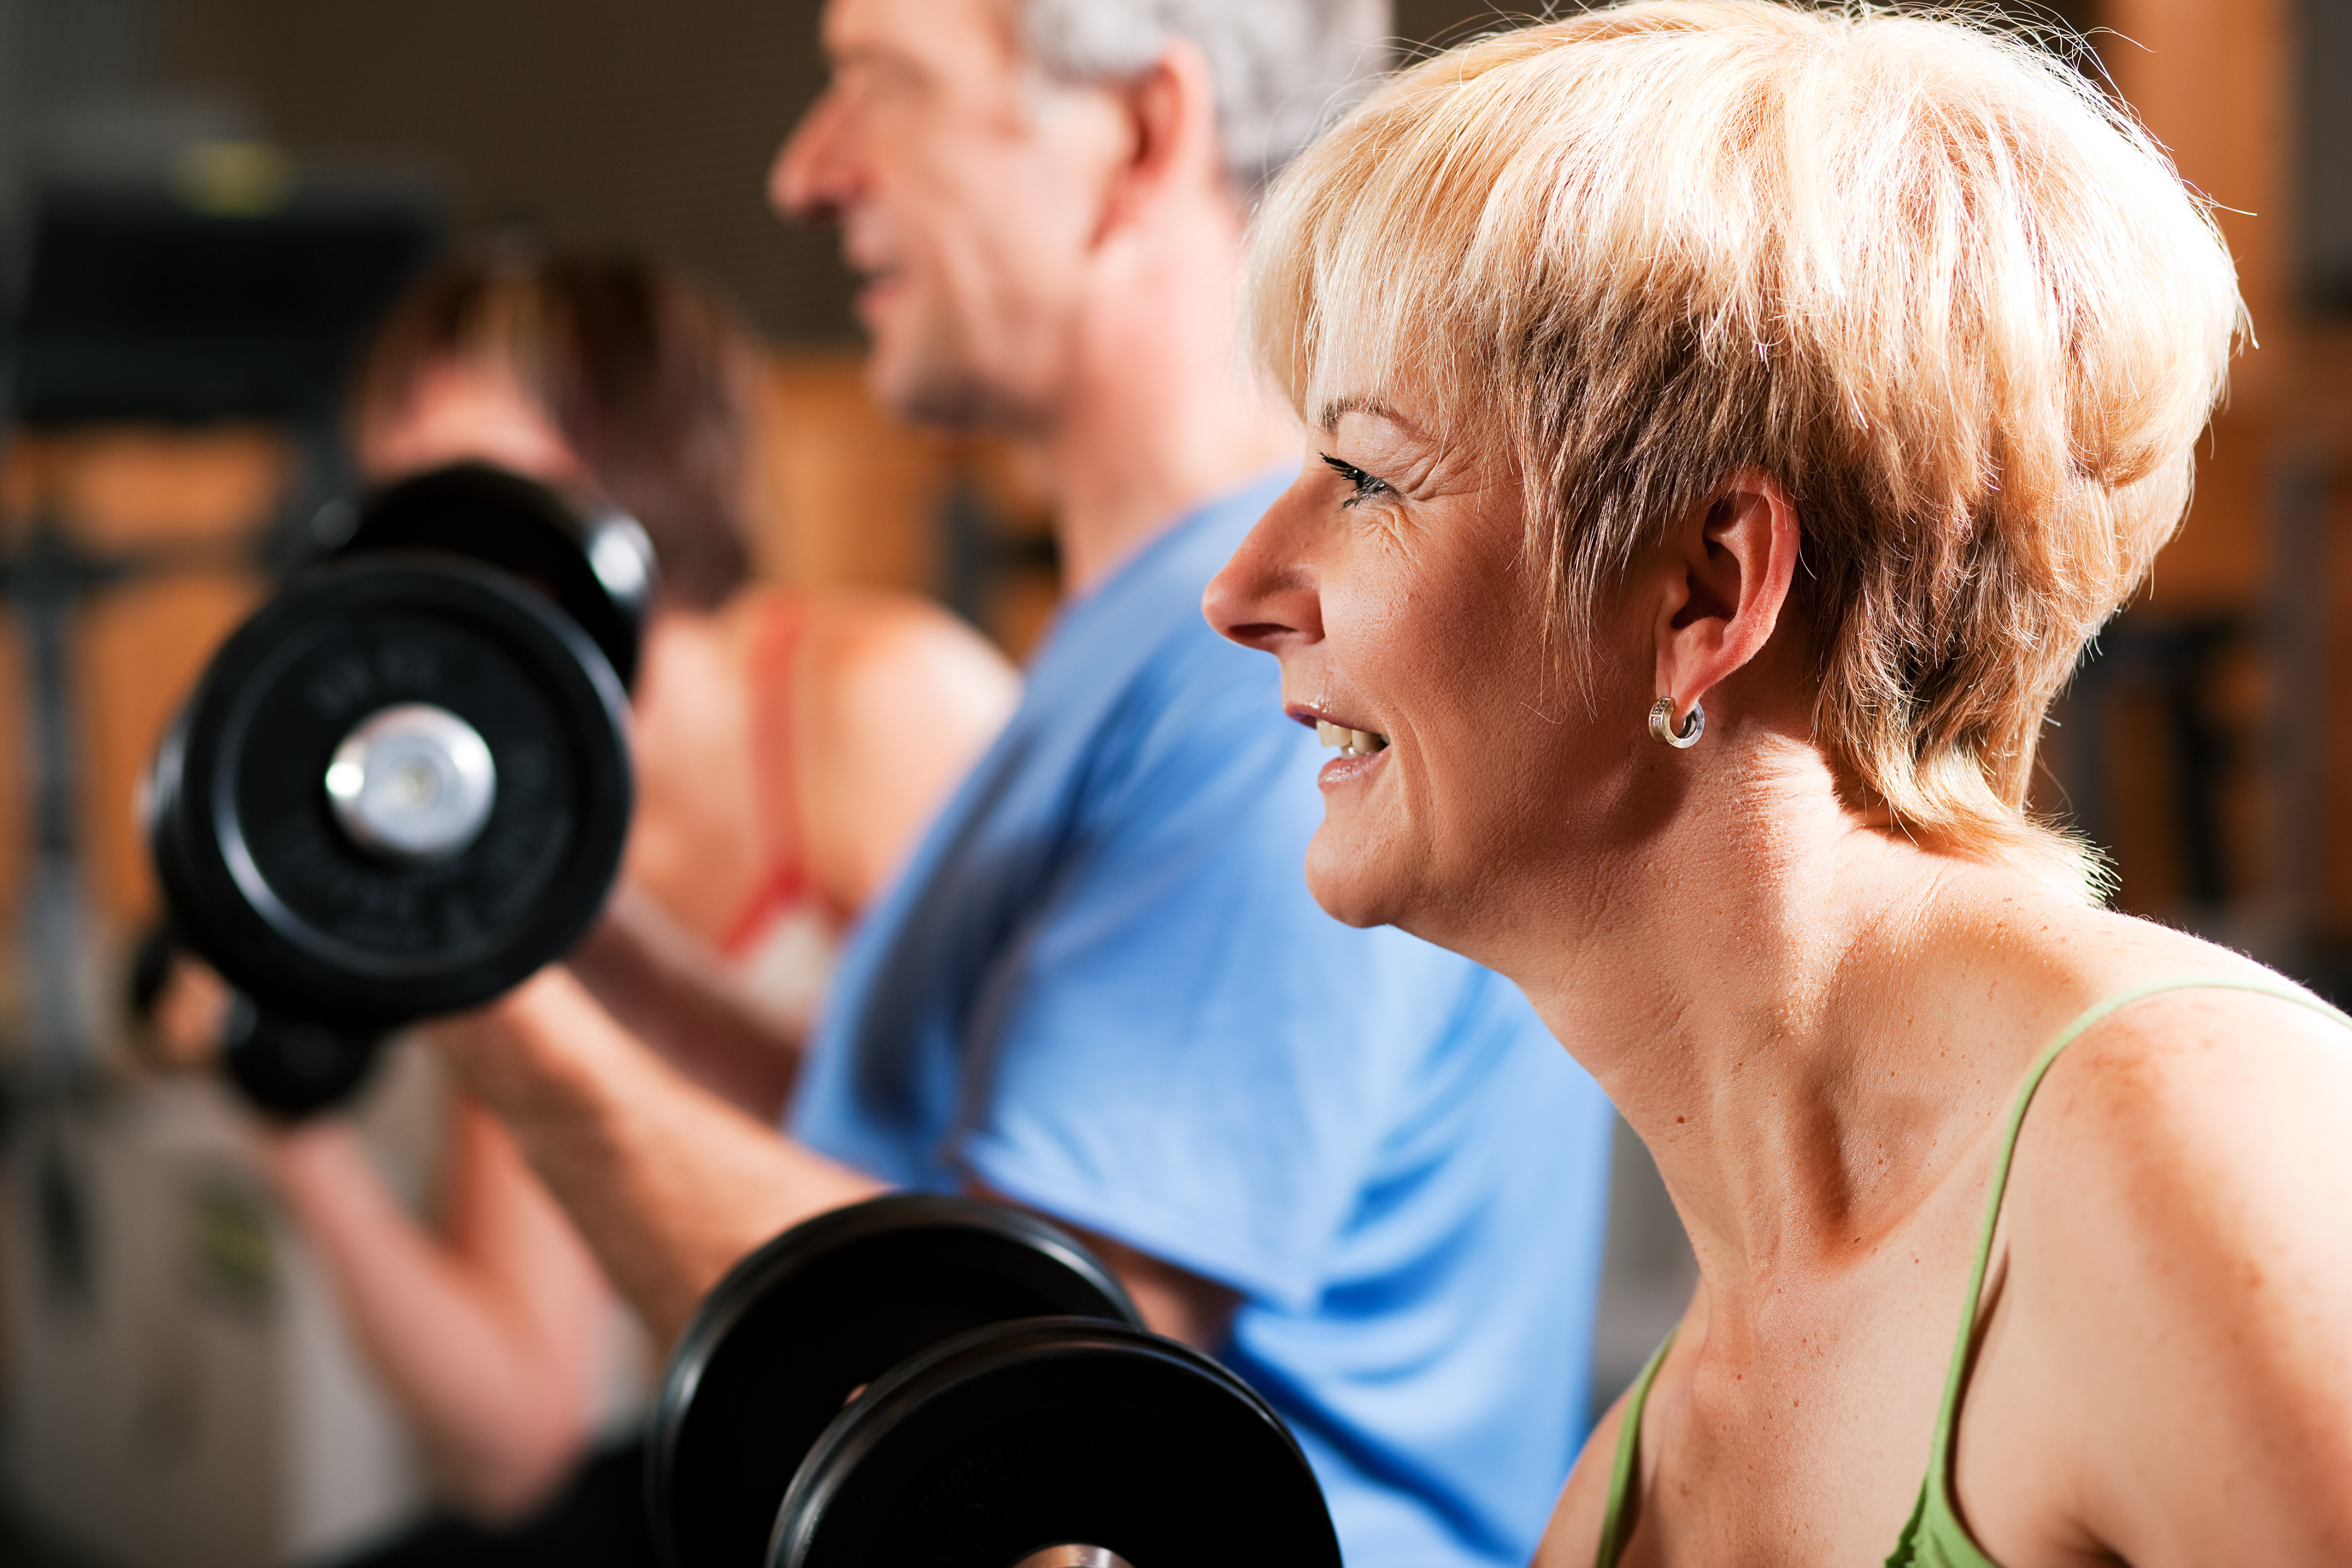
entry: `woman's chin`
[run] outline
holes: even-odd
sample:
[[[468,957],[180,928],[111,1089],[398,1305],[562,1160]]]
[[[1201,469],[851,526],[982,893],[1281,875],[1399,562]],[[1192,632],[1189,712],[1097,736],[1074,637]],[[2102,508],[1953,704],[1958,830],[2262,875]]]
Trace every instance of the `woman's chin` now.
[[[1327,824],[1311,843],[1304,868],[1309,891],[1325,912],[1349,926],[1365,928],[1397,922],[1400,912],[1392,870],[1384,875],[1379,858],[1332,840],[1334,836]]]

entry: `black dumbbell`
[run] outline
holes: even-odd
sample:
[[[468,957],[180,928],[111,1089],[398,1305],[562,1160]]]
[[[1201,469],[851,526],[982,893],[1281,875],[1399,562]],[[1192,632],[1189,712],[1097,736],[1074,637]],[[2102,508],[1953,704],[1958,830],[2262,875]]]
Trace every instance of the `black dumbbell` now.
[[[325,524],[336,560],[394,553],[447,556],[491,568],[532,587],[549,599],[600,648],[625,690],[633,687],[656,586],[653,545],[640,524],[625,514],[485,464],[464,462],[421,474],[375,490],[343,524]],[[346,515],[331,507],[325,516]]]
[[[617,871],[632,805],[622,670],[633,670],[654,584],[651,548],[633,521],[577,508],[530,481],[471,464],[408,480],[371,496],[343,547],[265,605],[216,653],[159,752],[145,791],[148,836],[173,932],[243,995],[227,1063],[235,1082],[267,1110],[299,1116],[348,1093],[364,1075],[375,1037],[402,1023],[487,1002],[571,948],[595,916]]]
[[[261,1008],[248,995],[233,994],[223,1029],[221,1068],[231,1082],[249,1102],[289,1121],[347,1100],[365,1082],[373,1068],[379,1037],[373,1030],[341,1027]]]
[[[1036,1216],[971,1199],[901,1194],[836,1211],[788,1232],[740,1264],[709,1296],[673,1355],[653,1420],[647,1492],[656,1538],[671,1568],[805,1568],[908,1563],[961,1568],[1153,1568],[1210,1561],[1242,1568],[1339,1568],[1339,1552],[1318,1482],[1278,1416],[1247,1386],[1208,1357],[1148,1332],[1116,1279],[1071,1236]]]

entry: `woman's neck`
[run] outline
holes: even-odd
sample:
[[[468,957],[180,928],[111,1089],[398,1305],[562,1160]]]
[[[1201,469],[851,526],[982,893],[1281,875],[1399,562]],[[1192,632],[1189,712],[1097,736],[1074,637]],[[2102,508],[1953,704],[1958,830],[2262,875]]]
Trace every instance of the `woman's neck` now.
[[[2014,1034],[1985,1027],[1988,999],[2001,996],[2037,1014],[2063,1004],[2061,967],[2024,930],[2088,914],[2014,872],[1926,850],[1844,807],[1825,764],[1810,748],[1786,745],[1711,776],[1666,830],[1625,852],[1614,871],[1583,880],[1594,893],[1533,912],[1500,967],[1520,983],[1555,1033],[1599,1080],[1655,1157],[1714,1285],[1847,1257],[1901,1225],[1978,1142],[2016,1077]]]

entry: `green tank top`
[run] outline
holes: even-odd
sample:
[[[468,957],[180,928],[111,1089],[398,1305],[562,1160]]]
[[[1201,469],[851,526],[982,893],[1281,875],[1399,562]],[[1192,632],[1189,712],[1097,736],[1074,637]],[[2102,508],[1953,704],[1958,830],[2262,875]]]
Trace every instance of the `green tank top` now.
[[[2219,978],[2181,978],[2149,983],[2107,997],[2077,1017],[2049,1044],[2032,1066],[2012,1103],[1997,1161],[1956,1342],[1933,1436],[1929,1467],[1916,1504],[1886,1563],[1886,1568],[2000,1568],[1976,1545],[1959,1518],[1950,1492],[1951,1445],[1956,1415],[1966,1380],[1990,1249],[2020,1130],[2035,1092],[2060,1054],[2088,1029],[2123,1007],[2161,992],[2196,988],[2249,991],[2305,1005],[2352,1028],[2352,1017],[2287,984]],[[1625,1546],[1626,1510],[1635,1478],[1641,1425],[1648,1394],[1674,1337],[1669,1334],[1633,1387],[1620,1430],[1597,1556],[1598,1568],[1615,1568]]]

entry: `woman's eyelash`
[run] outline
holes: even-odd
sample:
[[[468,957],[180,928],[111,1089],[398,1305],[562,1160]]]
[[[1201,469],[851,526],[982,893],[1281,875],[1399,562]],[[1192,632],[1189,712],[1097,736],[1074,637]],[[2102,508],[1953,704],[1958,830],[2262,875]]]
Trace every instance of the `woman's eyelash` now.
[[[1354,507],[1368,497],[1387,491],[1390,488],[1387,482],[1350,464],[1327,454],[1319,454],[1326,464],[1353,486],[1353,494],[1340,502],[1343,508]]]

